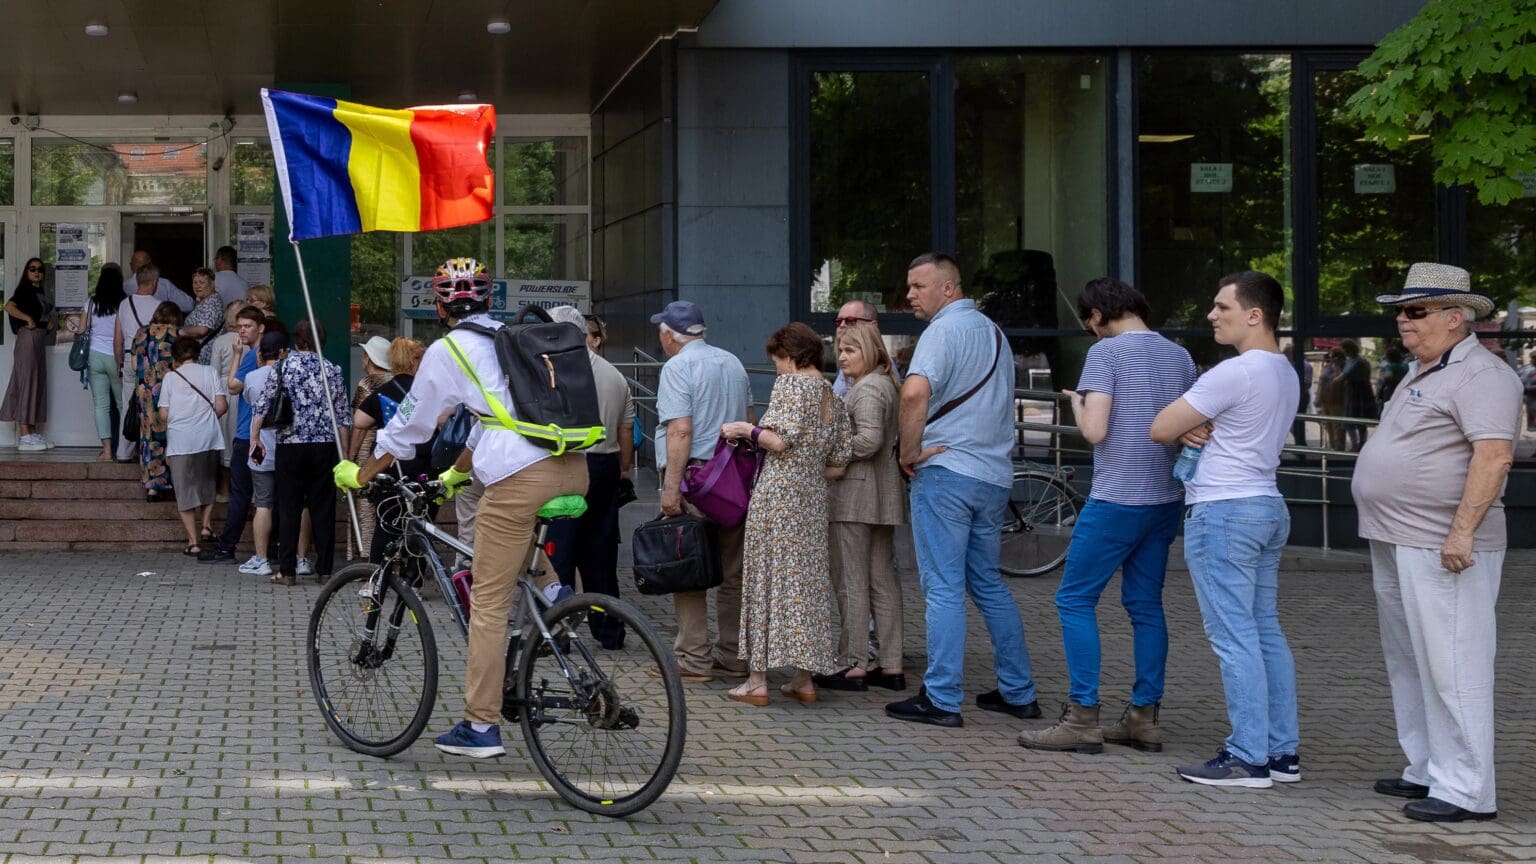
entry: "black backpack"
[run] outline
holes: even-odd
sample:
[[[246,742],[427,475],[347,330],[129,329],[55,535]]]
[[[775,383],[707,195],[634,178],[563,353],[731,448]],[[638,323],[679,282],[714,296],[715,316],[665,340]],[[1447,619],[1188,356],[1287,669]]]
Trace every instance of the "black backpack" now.
[[[528,305],[515,322],[496,329],[472,322],[462,322],[455,327],[491,337],[513,406],[500,406],[481,389],[493,411],[493,416],[480,418],[486,428],[509,428],[535,444],[557,454],[589,448],[605,440],[596,387],[583,330],[564,323],[554,323],[543,308]],[[450,337],[451,352],[463,370],[479,385],[479,380]],[[521,323],[531,313],[538,319],[535,323]]]

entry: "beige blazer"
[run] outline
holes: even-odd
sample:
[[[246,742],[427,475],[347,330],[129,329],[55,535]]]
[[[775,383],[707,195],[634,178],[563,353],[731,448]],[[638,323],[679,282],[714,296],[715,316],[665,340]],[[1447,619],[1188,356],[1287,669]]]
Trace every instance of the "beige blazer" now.
[[[872,373],[858,379],[844,398],[851,424],[853,454],[843,478],[831,483],[829,502],[829,520],[835,522],[854,522],[877,525],[899,525],[906,522],[906,495],[895,450],[898,433],[899,392],[888,375]]]

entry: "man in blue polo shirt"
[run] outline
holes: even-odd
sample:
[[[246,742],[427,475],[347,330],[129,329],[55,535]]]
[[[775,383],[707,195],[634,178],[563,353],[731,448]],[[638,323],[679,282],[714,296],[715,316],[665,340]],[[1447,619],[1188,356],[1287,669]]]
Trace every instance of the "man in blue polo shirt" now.
[[[1017,736],[1026,749],[1099,753],[1105,741],[1150,751],[1162,750],[1158,711],[1163,692],[1168,640],[1162,597],[1169,548],[1179,529],[1184,488],[1171,474],[1177,449],[1150,441],[1149,430],[1158,412],[1181,396],[1195,380],[1195,367],[1187,351],[1151,330],[1145,322],[1151,311],[1144,296],[1132,286],[1111,277],[1089,281],[1077,298],[1078,314],[1086,330],[1100,340],[1090,348],[1076,391],[1066,390],[1080,431],[1094,447],[1091,493],[1076,522],[1056,599],[1070,678],[1069,699],[1056,726]],[[1094,608],[1115,571],[1122,571],[1121,599],[1133,627],[1135,679],[1130,702],[1118,723],[1104,730],[1099,727],[1100,640]]]
[[[962,677],[966,632],[965,598],[968,593],[981,612],[993,644],[998,688],[976,698],[978,707],[1023,718],[1040,716],[1024,633],[1016,603],[999,576],[1001,522],[1012,484],[1014,360],[1001,331],[964,295],[956,259],[942,253],[926,253],[909,264],[907,298],[917,317],[930,322],[918,343],[902,390],[899,420],[902,470],[912,479],[910,499],[914,542],[926,604],[928,662],[923,687],[915,697],[886,705],[886,714],[897,719],[949,727],[961,727]]]
[[[256,306],[246,306],[238,311],[236,327],[238,360],[232,366],[226,382],[231,398],[235,398],[238,404],[237,425],[230,459],[230,493],[226,519],[214,549],[206,549],[198,556],[200,561],[221,563],[234,561],[236,548],[245,529],[252,497],[252,480],[248,463],[250,441],[251,409],[248,400],[236,398],[243,391],[245,377],[258,367],[257,347],[265,330],[265,314]],[[243,573],[260,574],[267,565],[266,560],[254,555],[239,568]]]

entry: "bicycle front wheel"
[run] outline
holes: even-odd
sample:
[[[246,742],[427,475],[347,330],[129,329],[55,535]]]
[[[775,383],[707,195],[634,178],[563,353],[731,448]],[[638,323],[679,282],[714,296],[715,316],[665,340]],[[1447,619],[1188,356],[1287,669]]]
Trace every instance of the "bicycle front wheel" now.
[[[1014,473],[1012,489],[1004,515],[1001,540],[1000,571],[1011,576],[1029,576],[1045,574],[1057,568],[1065,560],[1078,513],[1078,509],[1073,492],[1052,474],[1028,471]]]
[[[525,642],[519,668],[517,695],[522,700],[520,722],[527,747],[536,767],[561,797],[584,811],[612,817],[628,816],[652,804],[671,783],[682,756],[686,731],[686,709],[681,681],[670,649],[665,646],[649,621],[630,605],[607,595],[581,594],[566,599],[547,610],[543,620],[556,640],[554,649],[535,633],[533,643]],[[600,650],[588,632],[587,619],[595,612],[622,623],[627,633],[627,648],[615,651]]]
[[[308,630],[308,663],[312,688],[326,724],[345,745],[357,752],[380,757],[391,756],[411,746],[429,721],[437,690],[437,653],[431,625],[419,596],[391,573],[374,580],[376,565],[361,563],[342,568],[324,587],[313,609]]]

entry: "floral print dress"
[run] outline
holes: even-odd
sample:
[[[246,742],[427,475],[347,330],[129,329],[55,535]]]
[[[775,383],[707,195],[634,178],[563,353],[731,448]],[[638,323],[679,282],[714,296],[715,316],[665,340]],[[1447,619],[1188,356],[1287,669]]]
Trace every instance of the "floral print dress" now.
[[[138,405],[140,414],[139,452],[143,482],[147,494],[163,495],[173,489],[165,454],[167,441],[167,423],[162,420],[157,407],[161,381],[172,367],[172,347],[177,336],[177,326],[168,324],[150,324],[136,332],[133,348],[135,362]]]
[[[213,339],[223,330],[224,314],[220,296],[216,293],[198,303],[182,324],[186,327],[207,327],[210,331],[200,338],[201,346],[197,362],[203,365],[211,365]]]
[[[768,410],[758,425],[772,430],[789,445],[783,453],[768,452],[750,503],[745,529],[740,652],[753,672],[786,666],[829,674],[835,670],[837,629],[832,624],[833,593],[828,564],[828,484],[822,469],[846,465],[851,456],[850,426],[846,410],[825,379],[815,375],[785,374],[776,379]]]

